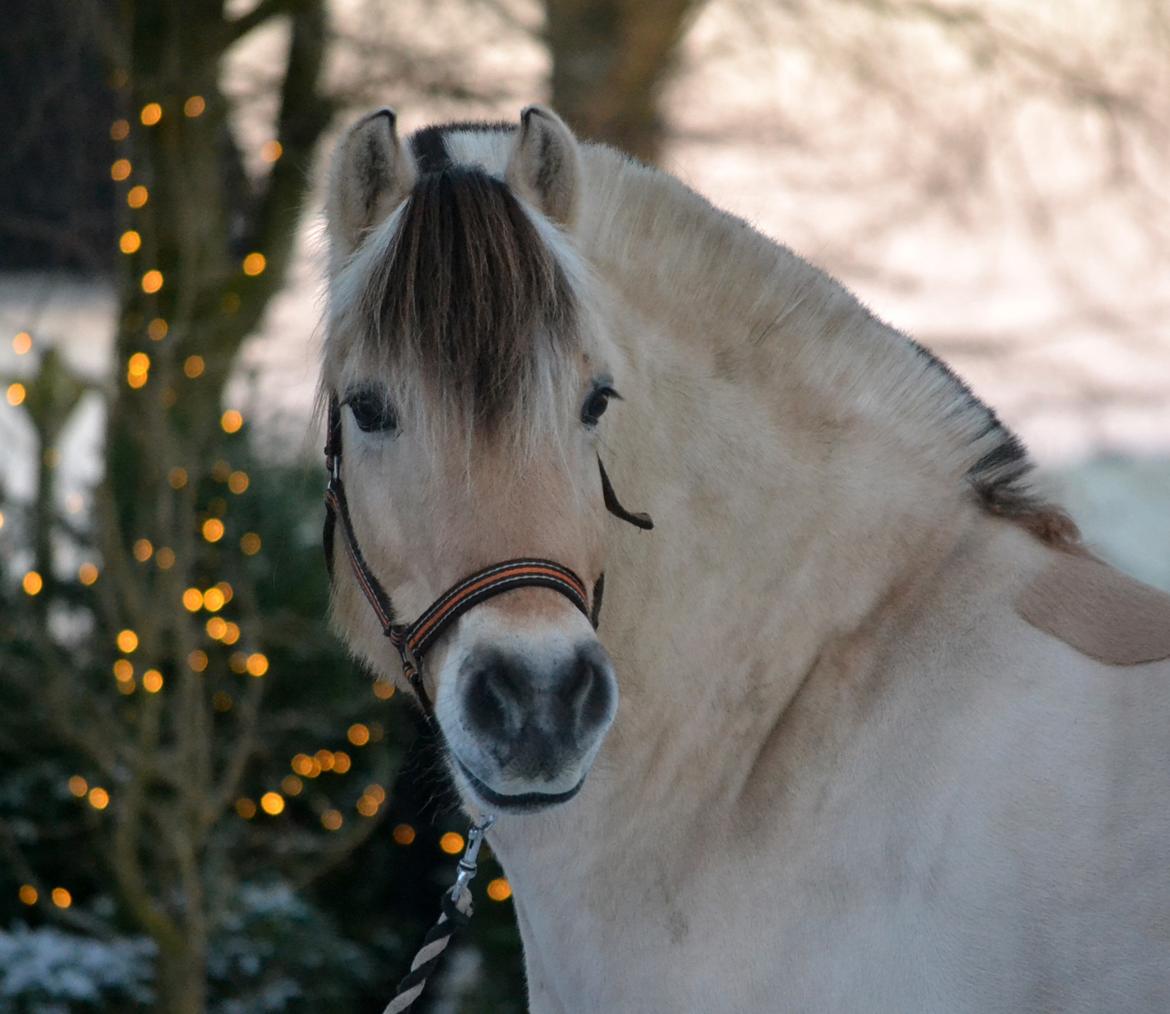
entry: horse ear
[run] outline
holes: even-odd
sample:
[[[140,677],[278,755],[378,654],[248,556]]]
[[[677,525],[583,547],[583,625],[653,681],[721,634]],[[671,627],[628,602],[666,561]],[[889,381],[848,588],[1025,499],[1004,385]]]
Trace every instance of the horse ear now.
[[[356,123],[339,143],[334,156],[328,195],[328,222],[335,257],[345,258],[358,246],[366,232],[384,220],[406,196],[417,177],[412,157],[397,135],[395,111],[384,107]]]
[[[562,120],[550,110],[542,106],[532,105],[523,110],[516,140],[506,171],[506,180],[513,189],[536,206],[551,220],[562,225],[571,225],[575,214],[581,170],[577,141]]]

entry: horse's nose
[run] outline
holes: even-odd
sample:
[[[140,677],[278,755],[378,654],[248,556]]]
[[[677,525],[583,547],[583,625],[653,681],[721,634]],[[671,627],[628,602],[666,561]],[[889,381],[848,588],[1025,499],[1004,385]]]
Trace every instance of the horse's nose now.
[[[560,658],[532,658],[496,647],[479,649],[466,663],[466,716],[477,731],[495,741],[502,762],[514,761],[521,767],[546,767],[564,747],[573,750],[610,719],[614,694],[612,668],[604,650],[595,640],[580,644]]]

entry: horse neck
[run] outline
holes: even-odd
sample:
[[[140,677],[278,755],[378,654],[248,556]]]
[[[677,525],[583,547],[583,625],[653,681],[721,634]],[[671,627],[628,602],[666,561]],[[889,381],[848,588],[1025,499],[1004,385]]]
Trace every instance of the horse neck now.
[[[725,754],[728,741],[749,747],[761,710],[772,714],[797,692],[816,658],[884,615],[922,575],[931,573],[964,535],[987,523],[962,477],[985,448],[972,435],[987,424],[984,410],[937,362],[868,313],[849,293],[815,268],[711,206],[673,179],[598,149],[585,150],[590,197],[581,211],[581,249],[612,294],[612,329],[634,376],[603,453],[622,499],[654,514],[655,532],[614,531],[602,632],[620,673],[623,703],[610,757],[640,749],[662,767],[674,749],[682,766],[699,743]],[[632,757],[622,757],[614,769],[637,770]]]

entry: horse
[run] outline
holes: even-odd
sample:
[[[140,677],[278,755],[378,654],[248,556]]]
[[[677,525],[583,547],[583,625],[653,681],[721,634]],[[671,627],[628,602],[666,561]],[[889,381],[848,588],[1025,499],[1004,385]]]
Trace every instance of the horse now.
[[[871,313],[838,282],[664,173],[602,145],[579,141],[549,108],[529,106],[516,123],[446,123],[401,138],[391,109],[360,119],[336,145],[325,204],[329,252],[321,396],[330,406],[331,515],[346,537],[331,541],[333,620],[357,658],[416,697],[441,734],[452,777],[468,814],[498,817],[487,838],[513,887],[531,1011],[1117,1012],[1170,1008],[1170,599],[1095,558],[1066,513],[1037,490],[1028,453],[1013,433],[938,359]]]

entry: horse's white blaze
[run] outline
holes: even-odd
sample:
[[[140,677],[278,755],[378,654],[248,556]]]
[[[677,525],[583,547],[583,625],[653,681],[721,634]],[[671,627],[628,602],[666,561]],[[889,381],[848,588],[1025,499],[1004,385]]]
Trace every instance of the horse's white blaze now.
[[[623,701],[581,793],[569,803],[533,815],[504,817],[490,837],[514,887],[535,1013],[598,1011],[1132,1012],[1170,1009],[1170,678],[1165,661],[1120,667],[1093,660],[1060,639],[1062,602],[1033,602],[1069,582],[1044,578],[1073,535],[1058,513],[1032,501],[1004,429],[934,361],[870,314],[833,280],[664,175],[598,146],[582,145],[574,225],[556,235],[589,270],[588,307],[625,400],[601,422],[599,444],[623,500],[654,515],[656,531],[641,534],[610,518],[588,561],[607,575],[600,636],[615,666]],[[502,132],[454,131],[447,155],[505,178],[513,137]],[[447,651],[468,651],[476,639],[506,637],[511,619],[471,611]],[[348,610],[346,579],[338,580],[339,617],[353,645],[382,666],[365,620]],[[438,676],[445,731],[460,737],[453,654]],[[602,524],[581,471],[575,470],[582,533]],[[554,552],[572,552],[575,525],[564,517]],[[1128,594],[1122,580],[1097,584]]]

